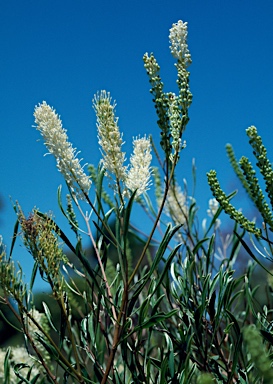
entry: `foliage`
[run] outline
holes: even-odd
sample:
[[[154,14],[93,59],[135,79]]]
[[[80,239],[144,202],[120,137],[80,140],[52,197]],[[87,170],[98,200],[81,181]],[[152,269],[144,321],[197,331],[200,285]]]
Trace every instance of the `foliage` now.
[[[144,63],[150,82],[161,138],[161,155],[150,138],[135,138],[130,164],[126,165],[122,139],[110,94],[103,91],[94,96],[94,102],[102,161],[96,169],[92,164],[88,168],[90,176],[85,174],[56,112],[44,102],[35,108],[35,121],[49,151],[56,159],[59,171],[63,174],[69,193],[64,204],[62,196],[62,187],[58,191],[59,207],[72,229],[69,236],[57,225],[53,216],[34,209],[27,217],[17,202],[14,206],[17,216],[10,256],[1,242],[0,272],[1,302],[8,310],[1,311],[1,316],[23,336],[24,345],[0,350],[0,376],[3,383],[194,383],[198,384],[227,383],[269,383],[272,378],[272,289],[269,281],[266,287],[267,299],[262,305],[256,300],[258,287],[252,285],[255,263],[249,263],[241,274],[235,275],[235,265],[242,244],[255,260],[256,244],[252,250],[243,238],[246,231],[267,242],[272,255],[267,229],[272,230],[272,212],[262,193],[249,162],[243,159],[241,172],[229,147],[231,162],[263,217],[265,237],[255,223],[248,220],[228,202],[231,197],[224,194],[212,170],[209,175],[209,181],[216,199],[210,199],[207,218],[199,226],[197,205],[193,196],[188,195],[186,183],[182,186],[177,178],[176,169],[182,151],[185,147],[182,137],[189,120],[188,112],[192,99],[189,87],[189,67],[191,60],[187,44],[187,24],[180,21],[170,29],[171,52],[176,59],[178,94],[164,92],[160,74],[160,68],[153,54],[144,54]],[[271,204],[273,195],[271,167],[260,140],[253,129],[249,133]],[[24,283],[22,267],[13,260],[13,249],[19,236],[35,262],[30,283]],[[144,210],[151,222],[149,235],[133,226],[136,208]],[[38,304],[33,291],[38,273],[48,284],[51,292]],[[223,209],[236,221],[234,231],[224,237],[219,216]],[[83,245],[84,238],[89,238],[96,262],[92,261]],[[151,152],[152,146],[160,166],[151,168]],[[151,177],[154,185],[155,199],[150,196]]]

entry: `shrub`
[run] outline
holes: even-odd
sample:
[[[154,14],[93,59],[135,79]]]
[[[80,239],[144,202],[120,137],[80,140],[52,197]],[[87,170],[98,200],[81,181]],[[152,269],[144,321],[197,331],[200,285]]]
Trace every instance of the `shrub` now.
[[[156,149],[151,137],[136,137],[133,141],[133,152],[127,166],[122,148],[123,142],[115,112],[115,103],[105,90],[94,96],[93,104],[97,119],[98,136],[102,159],[97,168],[93,165],[88,166],[89,176],[84,170],[55,110],[45,102],[36,106],[34,114],[37,127],[44,139],[48,152],[56,158],[57,167],[63,175],[69,192],[64,204],[61,186],[58,191],[58,200],[61,211],[71,226],[72,232],[68,236],[57,224],[53,216],[35,209],[27,217],[19,204],[15,204],[17,219],[10,255],[6,255],[5,246],[1,244],[0,278],[2,302],[13,316],[11,321],[6,311],[1,314],[24,338],[24,346],[12,347],[0,352],[3,363],[0,373],[3,383],[89,383],[267,383],[271,378],[272,335],[270,310],[272,291],[268,283],[268,304],[262,308],[256,301],[257,287],[252,287],[252,277],[255,263],[249,263],[245,271],[236,276],[234,266],[242,244],[251,256],[256,257],[243,237],[245,231],[253,233],[257,239],[265,240],[271,248],[267,229],[272,230],[272,209],[264,202],[264,197],[248,161],[242,160],[242,172],[238,170],[233,154],[229,148],[232,164],[263,217],[265,234],[230,204],[230,197],[221,190],[214,171],[209,172],[209,180],[215,199],[210,199],[207,217],[200,228],[197,215],[198,208],[194,196],[189,196],[186,187],[177,177],[176,168],[185,145],[182,137],[189,120],[188,112],[192,99],[189,84],[189,67],[191,59],[187,44],[187,24],[180,21],[170,29],[171,52],[176,60],[178,93],[165,93],[160,75],[160,68],[153,54],[144,54],[144,65],[149,78],[160,131],[160,151]],[[24,282],[22,268],[11,257],[19,229],[23,243],[33,258],[34,264],[31,280],[28,284]],[[253,128],[248,133],[258,154],[258,164],[265,178],[267,191],[272,205],[272,177],[270,163],[258,152],[262,147]],[[134,227],[132,218],[136,207],[144,210],[151,221],[150,233],[146,235]],[[50,286],[50,293],[38,303],[32,289],[38,273]],[[223,209],[236,221],[233,232],[226,236],[222,233],[219,215]],[[83,246],[85,236],[91,241],[95,263]],[[152,167],[152,149],[160,166]],[[155,198],[149,193],[153,182]]]

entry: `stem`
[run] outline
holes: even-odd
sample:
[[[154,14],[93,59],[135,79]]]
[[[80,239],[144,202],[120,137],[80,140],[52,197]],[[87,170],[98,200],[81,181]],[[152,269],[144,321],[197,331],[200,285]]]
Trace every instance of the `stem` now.
[[[121,320],[123,315],[125,315],[125,311],[124,310],[127,304],[128,296],[128,285],[126,284],[124,288],[122,301],[121,308],[117,320],[115,324],[115,328],[112,347],[107,365],[101,384],[105,384],[106,383],[111,369],[113,364],[114,359],[118,344],[119,340],[120,332],[120,326]]]
[[[111,291],[106,275],[105,270],[102,263],[101,258],[94,239],[92,234],[89,222],[89,220],[83,212],[78,202],[76,202],[79,210],[85,221],[87,227],[88,233],[88,235],[91,240],[93,246],[96,253],[97,258],[103,277],[104,283],[105,283],[108,294],[109,300],[111,304],[113,316],[114,320],[117,321],[117,317],[115,307],[113,303],[113,297]]]
[[[50,343],[54,348],[58,354],[58,358],[64,363],[78,379],[81,383],[84,383],[83,380],[81,373],[78,372],[62,354],[60,350],[48,333],[45,332],[41,326],[32,315],[28,312],[24,311],[26,313],[27,317],[31,319],[32,323],[33,322],[40,332],[42,332],[45,337],[47,338]]]
[[[133,279],[139,268],[148,248],[153,237],[154,233],[156,229],[161,216],[170,186],[174,173],[175,165],[175,161],[172,167],[171,171],[170,176],[167,180],[163,198],[160,206],[158,214],[156,218],[148,239],[145,245],[141,255],[128,281],[128,286],[130,285]]]
[[[66,319],[66,323],[69,335],[72,345],[72,347],[74,354],[76,362],[77,369],[79,372],[82,381],[82,378],[80,364],[78,353],[76,345],[75,340],[73,333],[71,329],[70,323],[66,313],[65,306],[65,304],[63,300],[63,296],[60,297],[62,298],[58,298],[57,296],[57,300],[60,304],[61,309]]]
[[[127,305],[128,299],[128,289],[145,255],[150,243],[152,239],[162,213],[169,189],[174,173],[175,165],[176,163],[175,160],[171,170],[170,177],[167,176],[167,181],[162,202],[151,232],[140,257],[134,270],[129,279],[127,284],[125,285],[123,295],[121,307],[115,326],[115,329],[113,338],[113,342],[111,351],[105,372],[101,384],[105,384],[109,375],[110,371],[112,367],[119,340],[120,332],[120,323],[123,315],[125,317],[125,309]],[[178,156],[178,153],[175,155]]]

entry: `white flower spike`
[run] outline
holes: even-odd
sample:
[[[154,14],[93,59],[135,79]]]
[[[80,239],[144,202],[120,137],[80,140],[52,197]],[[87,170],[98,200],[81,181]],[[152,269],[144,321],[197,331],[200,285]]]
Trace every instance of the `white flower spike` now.
[[[149,139],[144,136],[143,138],[138,138],[134,139],[133,144],[134,148],[130,160],[130,168],[128,172],[125,184],[133,193],[137,189],[136,196],[137,197],[139,196],[149,189],[151,182],[150,178],[151,176],[151,166],[150,168],[152,158],[151,153],[151,144]]]
[[[191,64],[191,56],[188,48],[187,41],[188,30],[187,29],[187,22],[183,23],[183,21],[179,20],[178,22],[173,24],[171,29],[170,30],[169,38],[171,44],[170,49],[172,54],[175,58],[179,60],[184,61],[185,65],[185,69],[186,68]]]
[[[126,177],[126,167],[124,166],[125,154],[120,150],[123,144],[122,137],[119,130],[118,124],[118,118],[116,118],[114,114],[116,103],[111,104],[111,100],[110,93],[104,90],[94,96],[93,105],[97,118],[97,124],[99,144],[101,146],[101,150],[103,157],[103,165],[106,171],[107,176],[115,175],[117,181],[124,181]]]
[[[80,199],[85,200],[85,194],[88,194],[91,184],[91,180],[84,172],[79,160],[76,156],[77,155],[76,151],[68,140],[67,131],[62,126],[62,122],[53,108],[51,107],[44,101],[43,103],[35,107],[34,116],[37,130],[39,130],[44,139],[47,148],[50,154],[55,156],[57,163],[57,167],[64,177],[71,190]]]

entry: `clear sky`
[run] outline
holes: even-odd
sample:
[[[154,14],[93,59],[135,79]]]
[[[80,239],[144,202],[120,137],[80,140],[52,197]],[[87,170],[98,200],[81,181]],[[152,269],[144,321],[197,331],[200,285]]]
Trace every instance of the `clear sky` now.
[[[249,125],[256,125],[272,158],[273,120],[273,2],[269,0],[186,0],[137,1],[47,0],[41,1],[1,0],[0,5],[0,125],[1,133],[0,150],[1,163],[0,174],[1,178],[0,195],[5,205],[0,214],[0,229],[5,241],[9,245],[15,218],[9,197],[18,200],[26,214],[35,206],[44,212],[53,211],[59,224],[63,222],[57,206],[56,189],[63,181],[55,166],[55,160],[49,156],[43,157],[46,150],[35,128],[33,114],[34,106],[45,100],[60,114],[71,141],[81,152],[84,162],[97,164],[100,158],[92,100],[94,93],[105,88],[117,102],[120,129],[124,132],[125,148],[130,154],[132,136],[150,134],[157,138],[159,134],[147,76],[143,66],[142,56],[146,52],[153,52],[161,67],[161,73],[166,91],[176,92],[174,60],[170,54],[168,36],[171,25],[180,19],[188,22],[188,43],[193,62],[190,68],[193,103],[190,109],[190,122],[184,137],[187,141],[187,147],[182,154],[177,180],[186,178],[191,186],[191,160],[195,157],[197,169],[197,201],[201,212],[205,212],[208,200],[211,196],[206,180],[206,172],[213,168],[217,170],[224,189],[230,193],[234,186],[233,174],[225,154],[225,143],[232,143],[238,157],[244,154],[252,156],[245,131]],[[27,266],[29,257],[18,247],[14,256]]]

